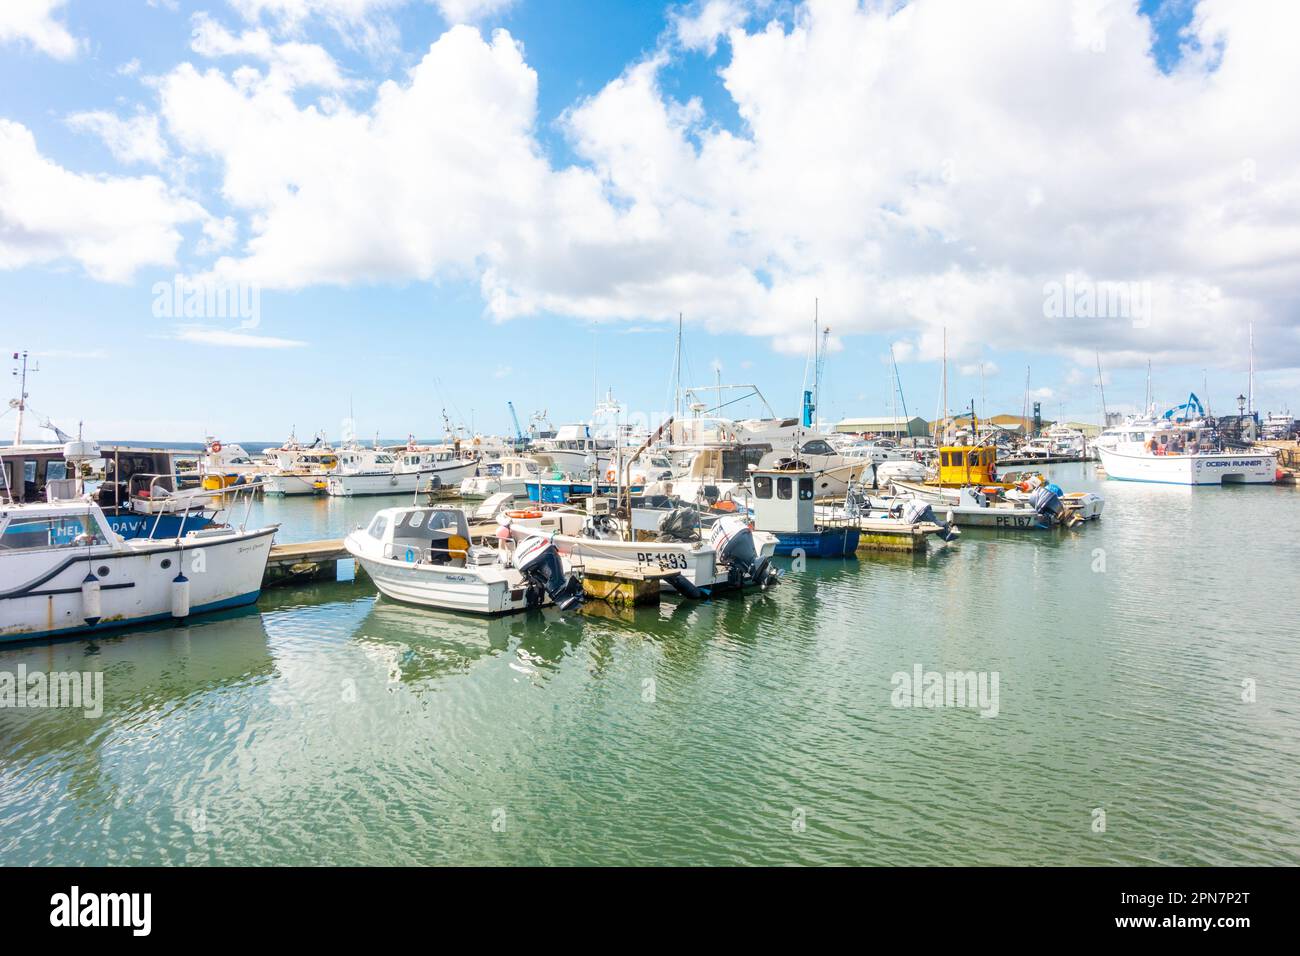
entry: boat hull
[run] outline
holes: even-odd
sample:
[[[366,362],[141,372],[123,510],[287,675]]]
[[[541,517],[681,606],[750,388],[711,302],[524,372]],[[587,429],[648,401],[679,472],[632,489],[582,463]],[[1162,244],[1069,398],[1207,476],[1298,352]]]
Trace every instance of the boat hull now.
[[[420,565],[368,556],[349,543],[348,549],[360,563],[382,594],[391,599],[410,604],[482,615],[493,615],[525,610],[527,605],[522,577],[515,572],[518,580],[513,582],[505,569],[493,569],[496,573],[488,577],[463,568]]]
[[[322,472],[311,474],[290,474],[268,475],[263,478],[263,490],[266,495],[289,496],[307,496],[325,493],[325,486],[331,473]]]
[[[27,582],[0,593],[0,643],[80,635],[171,618],[173,586],[179,567],[189,581],[190,615],[250,604],[258,598],[275,528],[260,531],[186,537],[177,542],[132,541],[124,551],[102,546],[68,556],[64,551],[18,552],[0,558],[0,580]],[[100,582],[100,613],[96,619],[86,619],[81,585],[90,568]]]
[[[1277,463],[1274,455],[1254,452],[1196,455],[1139,455],[1099,447],[1099,453],[1108,478],[1116,480],[1196,486],[1231,484],[1273,484],[1276,479]]]
[[[861,533],[859,528],[852,527],[818,529],[812,532],[774,532],[777,538],[775,552],[776,556],[793,556],[796,551],[807,557],[826,558],[844,557],[854,555],[858,549]]]
[[[445,468],[403,472],[368,472],[332,475],[327,482],[327,494],[337,497],[368,496],[395,494],[411,494],[420,489],[426,489],[436,477],[443,487],[457,487],[462,480],[473,475],[478,465],[471,461]]]

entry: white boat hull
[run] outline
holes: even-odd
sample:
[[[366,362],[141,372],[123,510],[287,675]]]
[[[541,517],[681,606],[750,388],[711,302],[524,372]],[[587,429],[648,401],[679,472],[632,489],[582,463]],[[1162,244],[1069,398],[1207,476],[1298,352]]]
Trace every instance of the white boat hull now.
[[[485,615],[507,613],[526,609],[525,585],[519,572],[509,569],[456,568],[414,564],[365,556],[349,544],[348,550],[355,556],[382,594],[392,599],[411,604]]]
[[[1276,458],[1272,454],[1251,452],[1186,455],[1164,455],[1136,454],[1098,447],[1101,462],[1109,478],[1117,480],[1183,485],[1272,484],[1276,479]]]
[[[510,529],[515,541],[522,541],[534,532],[550,532],[554,546],[576,572],[581,572],[584,564],[590,562],[604,566],[623,565],[632,570],[676,571],[698,588],[715,588],[729,583],[730,569],[716,560],[716,552],[705,543],[663,542],[654,541],[634,542],[594,538],[558,533],[560,518],[547,516],[540,519],[518,519],[511,524]],[[768,532],[755,531],[754,544],[759,558],[773,558],[778,542],[776,536]],[[673,591],[672,585],[665,580],[661,588],[666,592]]]
[[[379,471],[331,475],[327,482],[327,493],[331,496],[367,496],[391,494],[412,494],[418,489],[427,488],[435,477],[446,487],[455,487],[466,478],[472,476],[477,466],[472,460],[437,469],[422,469],[418,471]]]
[[[263,489],[265,494],[287,496],[303,496],[324,493],[330,472],[311,474],[269,474],[263,478]]]
[[[164,541],[132,539],[123,550],[104,545],[75,551],[61,549],[0,555],[0,642],[65,636],[172,618],[173,581],[181,568],[189,583],[190,614],[195,614],[253,603],[259,595],[275,527],[256,531],[198,535]],[[96,620],[87,620],[81,585],[89,570],[100,581],[100,612]]]
[[[462,480],[459,491],[462,498],[472,499],[487,498],[496,493],[507,493],[520,498],[528,493],[524,479],[507,479],[484,477],[470,477]]]

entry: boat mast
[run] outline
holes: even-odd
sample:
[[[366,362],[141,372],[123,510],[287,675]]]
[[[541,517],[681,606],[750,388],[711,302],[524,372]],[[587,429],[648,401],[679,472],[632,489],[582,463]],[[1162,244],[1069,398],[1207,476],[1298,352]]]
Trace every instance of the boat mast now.
[[[1248,325],[1249,335],[1249,364],[1247,402],[1247,413],[1253,416],[1254,410],[1254,361],[1253,338],[1253,321]]]
[[[674,389],[674,407],[673,420],[679,419],[681,414],[681,368],[683,325],[683,313],[679,312],[679,320],[676,343],[674,369],[675,384]]]
[[[942,386],[943,425],[944,439],[946,442],[949,426],[949,410],[947,392],[947,361],[946,338],[946,325],[943,330]]]
[[[1098,375],[1098,385],[1101,399],[1103,414],[1102,427],[1103,431],[1107,425],[1108,413],[1104,392],[1104,383],[1099,350],[1097,350],[1096,356]]]
[[[29,372],[34,373],[39,371],[39,363],[34,364],[29,371],[28,364],[28,352],[24,350],[21,354],[17,352],[13,353],[13,361],[21,362],[21,366],[13,368],[13,375],[20,378],[18,397],[13,403],[17,413],[15,432],[14,445],[21,445],[24,420],[24,414],[26,409],[27,387],[27,377]]]

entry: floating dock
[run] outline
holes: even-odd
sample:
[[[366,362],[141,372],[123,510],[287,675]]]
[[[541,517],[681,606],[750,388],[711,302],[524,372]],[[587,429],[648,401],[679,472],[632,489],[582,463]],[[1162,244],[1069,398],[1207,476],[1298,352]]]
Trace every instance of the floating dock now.
[[[643,568],[632,568],[627,565],[587,560],[580,568],[583,590],[587,598],[606,602],[616,607],[624,607],[659,603],[664,578],[671,577],[680,572]]]
[[[326,580],[337,580],[337,561],[352,558],[344,546],[342,538],[288,544],[273,544],[262,582],[264,588],[309,581]]]

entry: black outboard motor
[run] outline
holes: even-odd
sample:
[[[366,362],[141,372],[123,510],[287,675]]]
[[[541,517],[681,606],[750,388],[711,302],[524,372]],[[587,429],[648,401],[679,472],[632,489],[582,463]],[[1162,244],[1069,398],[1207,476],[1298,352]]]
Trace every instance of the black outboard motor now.
[[[758,584],[763,590],[779,581],[780,571],[770,566],[770,559],[759,557],[754,543],[752,530],[744,519],[734,514],[718,519],[710,531],[709,542],[719,559],[729,564],[732,570],[730,576],[734,585],[747,582]]]
[[[698,513],[691,508],[675,508],[660,517],[658,524],[658,534],[661,539],[667,541],[691,541],[696,539],[700,522]]]
[[[1034,491],[1029,498],[1029,502],[1039,516],[1044,519],[1050,524],[1055,524],[1059,522],[1064,508],[1059,496],[1045,486]]]
[[[555,605],[564,611],[575,609],[582,601],[582,588],[576,577],[565,574],[560,556],[548,535],[531,535],[518,546],[514,556],[515,567],[530,581],[527,596],[529,607],[537,607],[543,603],[543,595],[549,596]]]

